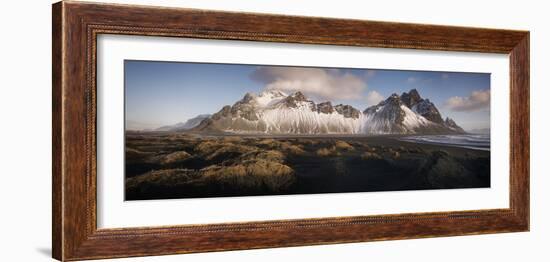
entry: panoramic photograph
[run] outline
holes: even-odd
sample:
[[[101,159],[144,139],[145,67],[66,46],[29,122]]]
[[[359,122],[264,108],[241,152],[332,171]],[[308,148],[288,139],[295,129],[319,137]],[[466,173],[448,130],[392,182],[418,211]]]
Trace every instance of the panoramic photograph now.
[[[476,188],[490,187],[490,74],[486,73],[284,66],[124,60],[125,129],[125,200],[139,200],[278,195]]]

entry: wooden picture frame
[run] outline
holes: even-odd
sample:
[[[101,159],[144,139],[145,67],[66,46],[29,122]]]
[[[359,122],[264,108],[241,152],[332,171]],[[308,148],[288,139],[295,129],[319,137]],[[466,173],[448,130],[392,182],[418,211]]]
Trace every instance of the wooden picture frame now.
[[[52,235],[53,257],[62,261],[76,260],[261,248],[449,236],[529,231],[529,31],[520,31],[321,18],[210,11],[189,9],[105,4],[64,1],[53,5],[53,44],[52,48],[53,78],[52,83],[53,117],[52,121],[53,131],[53,230]],[[373,47],[493,53],[509,54],[510,61],[510,207],[505,209],[324,218],[255,222],[112,229],[98,229],[96,211],[96,43],[98,34],[113,34],[179,37]]]

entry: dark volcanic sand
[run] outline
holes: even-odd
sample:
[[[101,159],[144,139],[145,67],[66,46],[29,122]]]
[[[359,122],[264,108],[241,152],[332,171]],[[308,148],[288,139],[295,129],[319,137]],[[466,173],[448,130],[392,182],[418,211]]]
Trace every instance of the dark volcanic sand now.
[[[278,137],[256,136],[201,136],[179,133],[126,133],[126,200],[235,196],[326,193],[438,189],[490,187],[490,152],[463,148],[399,141],[396,136],[312,136]]]

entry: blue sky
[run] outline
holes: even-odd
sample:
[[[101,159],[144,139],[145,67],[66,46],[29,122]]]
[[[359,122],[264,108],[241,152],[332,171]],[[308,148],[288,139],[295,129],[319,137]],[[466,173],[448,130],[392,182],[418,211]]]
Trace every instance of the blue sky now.
[[[437,107],[444,117],[451,117],[465,129],[489,128],[490,124],[489,104],[490,74],[366,69],[341,69],[222,64],[171,62],[141,61],[126,60],[125,65],[125,94],[126,120],[149,126],[158,126],[183,122],[200,114],[217,112],[225,105],[231,105],[243,97],[248,92],[258,93],[266,89],[279,89],[289,93],[300,91],[316,102],[331,101],[335,104],[341,103],[350,104],[361,111],[394,93],[400,94],[416,87],[422,97],[430,99]]]

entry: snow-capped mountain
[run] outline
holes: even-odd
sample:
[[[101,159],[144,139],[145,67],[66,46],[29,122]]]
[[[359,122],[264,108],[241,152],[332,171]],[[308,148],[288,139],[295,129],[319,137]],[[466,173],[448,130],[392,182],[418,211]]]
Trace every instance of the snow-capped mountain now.
[[[452,119],[448,118],[444,121],[435,105],[427,99],[422,98],[416,89],[412,89],[408,93],[406,92],[401,95],[393,94],[388,98],[377,105],[369,107],[363,113],[365,118],[364,125],[364,133],[369,134],[435,134],[458,133],[465,133],[463,129],[456,124]]]
[[[176,124],[172,125],[163,126],[156,129],[154,130],[157,131],[177,131],[188,130],[193,128],[197,126],[204,120],[210,117],[212,115],[208,114],[202,114],[190,119],[189,119],[185,122],[180,122]]]
[[[453,120],[448,118],[444,121],[434,104],[427,99],[422,99],[415,89],[401,95],[394,94],[377,105],[368,108],[362,112],[349,105],[334,105],[329,101],[317,104],[304,96],[300,91],[289,95],[277,90],[268,90],[257,95],[249,92],[232,106],[224,106],[220,111],[205,119],[192,130],[199,131],[218,131],[238,133],[293,134],[398,134],[465,133]]]
[[[419,114],[415,112],[405,105],[397,94],[392,94],[391,96],[377,105],[369,107],[363,112],[364,118],[364,133],[371,134],[402,134],[419,133],[420,129],[425,128],[430,128],[437,125]]]
[[[361,114],[358,110],[348,105],[338,105],[334,106],[329,102],[317,104],[307,98],[300,92],[289,95],[277,90],[269,90],[258,94],[248,93],[239,101],[232,106],[225,106],[220,111],[201,123],[195,130],[217,130],[240,133],[305,134],[327,134],[332,133],[351,134],[358,133],[360,123],[359,118]]]

